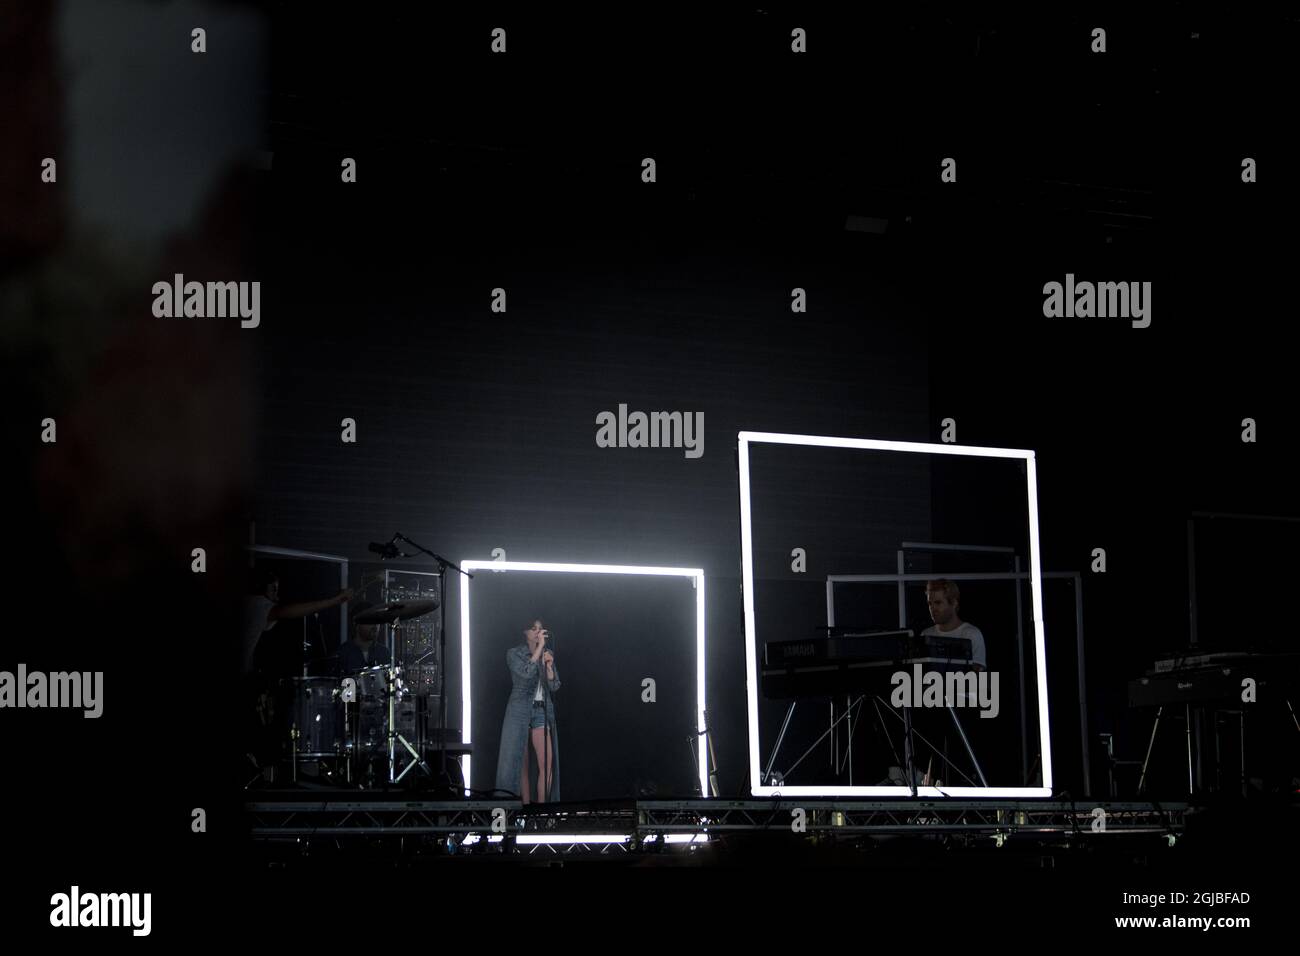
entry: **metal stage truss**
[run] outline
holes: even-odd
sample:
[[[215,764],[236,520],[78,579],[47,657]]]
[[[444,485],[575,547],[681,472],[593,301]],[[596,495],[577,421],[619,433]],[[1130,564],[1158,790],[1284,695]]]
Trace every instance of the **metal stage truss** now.
[[[1058,840],[1066,838],[1106,841],[1125,835],[1165,836],[1171,846],[1183,834],[1190,807],[1185,803],[1090,801],[954,800],[801,800],[735,801],[701,800],[563,804],[548,809],[524,808],[517,802],[324,799],[308,800],[295,793],[282,800],[251,801],[245,805],[254,841],[425,837],[453,843],[458,849],[516,853],[593,851],[611,854],[693,847],[732,835],[768,833],[790,835],[797,810],[803,810],[801,834],[824,837],[926,836],[955,835],[987,838],[999,846],[1012,839]]]

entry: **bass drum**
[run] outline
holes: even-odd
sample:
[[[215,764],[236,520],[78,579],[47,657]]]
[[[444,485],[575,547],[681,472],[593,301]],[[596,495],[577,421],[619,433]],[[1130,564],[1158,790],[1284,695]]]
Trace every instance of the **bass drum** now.
[[[331,677],[294,677],[293,731],[297,758],[314,759],[338,756],[344,748],[345,729],[339,679]]]

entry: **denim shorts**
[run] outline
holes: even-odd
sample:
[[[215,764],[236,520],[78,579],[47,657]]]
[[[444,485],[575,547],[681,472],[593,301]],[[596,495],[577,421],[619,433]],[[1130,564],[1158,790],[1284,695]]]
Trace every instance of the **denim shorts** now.
[[[546,726],[546,711],[544,701],[534,701],[531,713],[530,728],[540,728]]]

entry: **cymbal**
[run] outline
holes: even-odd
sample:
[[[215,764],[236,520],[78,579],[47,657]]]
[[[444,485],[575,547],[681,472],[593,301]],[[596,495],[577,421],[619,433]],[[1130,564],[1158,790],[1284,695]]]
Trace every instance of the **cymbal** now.
[[[395,602],[376,606],[356,615],[354,621],[359,625],[387,624],[419,617],[432,612],[440,606],[438,600],[419,600],[417,601]]]

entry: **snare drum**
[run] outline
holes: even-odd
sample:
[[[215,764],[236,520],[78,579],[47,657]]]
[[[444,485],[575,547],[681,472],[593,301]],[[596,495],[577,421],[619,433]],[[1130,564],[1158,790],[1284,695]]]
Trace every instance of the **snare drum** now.
[[[382,665],[363,669],[354,675],[356,694],[355,748],[362,753],[377,753],[387,748],[388,738],[388,699],[390,682],[395,676],[390,666]]]

